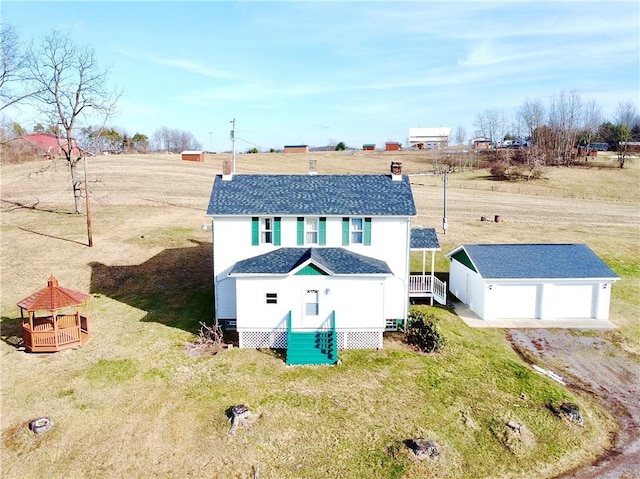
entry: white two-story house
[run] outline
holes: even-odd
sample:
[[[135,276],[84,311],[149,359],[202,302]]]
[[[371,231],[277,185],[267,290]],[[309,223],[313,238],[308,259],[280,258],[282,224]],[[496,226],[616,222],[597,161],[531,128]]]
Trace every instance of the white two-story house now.
[[[355,348],[381,348],[386,325],[406,320],[409,298],[411,220],[416,211],[409,178],[401,174],[401,163],[392,163],[392,174],[348,175],[290,175],[232,174],[228,164],[215,179],[207,212],[212,221],[214,291],[214,314],[219,323],[234,326],[238,333],[240,347],[287,348],[287,363],[301,363],[336,362],[338,349]],[[301,356],[314,347],[322,352],[321,359]],[[306,336],[309,340],[294,348],[293,341]],[[302,351],[297,360],[292,349]],[[439,248],[436,238],[432,251]]]

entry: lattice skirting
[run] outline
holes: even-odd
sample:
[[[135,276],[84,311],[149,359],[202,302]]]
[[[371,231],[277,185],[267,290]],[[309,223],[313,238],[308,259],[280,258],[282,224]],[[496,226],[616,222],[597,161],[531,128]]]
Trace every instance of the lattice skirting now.
[[[345,332],[337,332],[338,340],[338,349],[381,349],[383,341],[383,333],[376,331],[349,331]]]
[[[264,348],[285,349],[287,346],[287,335],[286,331],[243,331],[239,333],[239,348]],[[347,331],[345,332],[337,332],[338,346],[339,349],[382,349],[383,333],[378,331]]]
[[[255,331],[239,332],[239,348],[264,348],[285,349],[287,346],[287,332],[286,331]]]

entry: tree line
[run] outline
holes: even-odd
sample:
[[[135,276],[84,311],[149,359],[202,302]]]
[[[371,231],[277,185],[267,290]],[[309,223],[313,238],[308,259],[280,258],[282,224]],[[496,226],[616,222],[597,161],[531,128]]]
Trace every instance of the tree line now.
[[[576,90],[557,94],[546,104],[540,99],[526,100],[511,116],[499,109],[487,109],[477,115],[474,125],[477,129],[474,134],[489,140],[493,148],[498,148],[504,141],[517,140],[529,146],[527,155],[530,161],[535,161],[538,165],[560,164],[568,166],[583,154],[586,162],[595,143],[606,143],[609,149],[618,152],[618,167],[623,168],[630,149],[629,143],[640,141],[640,115],[632,100],[618,103],[613,121],[606,120],[599,105],[594,101],[584,101]]]

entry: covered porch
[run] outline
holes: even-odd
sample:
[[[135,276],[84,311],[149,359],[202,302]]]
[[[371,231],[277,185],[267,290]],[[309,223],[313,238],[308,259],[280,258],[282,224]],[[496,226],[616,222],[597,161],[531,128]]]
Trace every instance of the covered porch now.
[[[22,300],[18,305],[21,311],[23,342],[24,347],[30,352],[55,352],[84,345],[89,339],[89,326],[86,312],[89,295],[79,292],[60,287],[56,278],[51,276],[48,281],[47,287]],[[83,315],[81,309],[85,310]]]
[[[447,289],[446,283],[438,279],[434,274],[435,264],[435,253],[441,249],[439,243],[436,232],[434,228],[422,228],[416,227],[411,229],[410,242],[410,251],[417,251],[422,253],[422,265],[421,272],[410,272],[409,279],[409,299],[422,298],[429,298],[432,306],[434,299],[440,304],[446,305]],[[430,269],[427,271],[427,252],[430,252]]]

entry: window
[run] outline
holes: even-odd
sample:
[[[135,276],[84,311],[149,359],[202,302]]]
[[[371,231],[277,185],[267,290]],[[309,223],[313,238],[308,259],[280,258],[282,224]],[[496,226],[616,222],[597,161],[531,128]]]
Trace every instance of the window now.
[[[351,244],[362,244],[366,246],[371,245],[371,239],[372,233],[371,229],[372,221],[372,217],[344,217],[342,220],[342,246],[348,246]]]
[[[305,218],[305,244],[318,244],[318,218]]]
[[[318,290],[306,290],[305,299],[305,316],[319,316],[319,299]]]
[[[281,226],[280,228],[281,218],[279,217],[252,217],[252,223],[251,227],[252,231],[251,239],[253,247],[262,244],[272,244],[276,246],[280,246],[280,234]]]
[[[364,236],[364,222],[363,218],[351,218],[351,243],[357,243],[362,244]]]
[[[266,293],[266,297],[265,298],[266,304],[277,304],[277,293]]]
[[[269,217],[261,218],[260,226],[261,232],[261,243],[273,243],[273,219]]]

